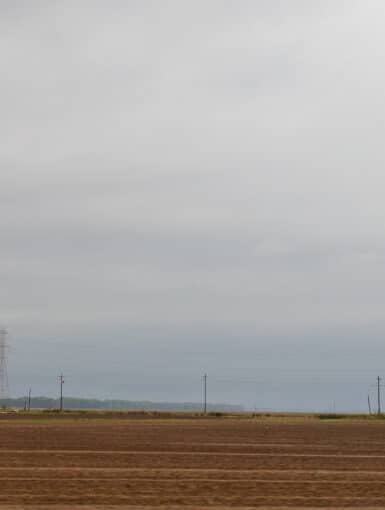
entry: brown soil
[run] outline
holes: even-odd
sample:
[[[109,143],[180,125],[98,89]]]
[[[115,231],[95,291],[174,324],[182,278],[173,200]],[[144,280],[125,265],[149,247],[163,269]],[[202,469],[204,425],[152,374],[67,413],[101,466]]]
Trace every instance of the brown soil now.
[[[0,421],[0,509],[35,509],[46,510],[53,507],[57,510],[107,508],[152,509],[218,509],[285,508],[385,508],[385,422],[344,421],[236,419],[171,419],[163,420],[137,419],[83,420],[34,420],[16,419]]]

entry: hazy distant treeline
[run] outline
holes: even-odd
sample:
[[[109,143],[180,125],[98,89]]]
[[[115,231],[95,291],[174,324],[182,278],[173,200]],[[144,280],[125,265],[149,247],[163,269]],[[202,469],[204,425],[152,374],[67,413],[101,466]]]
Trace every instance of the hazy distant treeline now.
[[[73,409],[99,409],[106,410],[110,409],[115,410],[171,410],[180,411],[185,410],[200,411],[202,408],[202,404],[188,402],[184,403],[164,402],[138,401],[116,400],[105,400],[71,397],[64,397],[63,402],[64,408]],[[31,408],[38,409],[58,409],[60,404],[59,399],[57,399],[41,396],[31,398]],[[28,403],[25,397],[0,400],[0,406],[7,407],[22,408],[27,407]],[[243,406],[217,403],[219,404],[208,404],[206,408],[210,411],[243,411]]]

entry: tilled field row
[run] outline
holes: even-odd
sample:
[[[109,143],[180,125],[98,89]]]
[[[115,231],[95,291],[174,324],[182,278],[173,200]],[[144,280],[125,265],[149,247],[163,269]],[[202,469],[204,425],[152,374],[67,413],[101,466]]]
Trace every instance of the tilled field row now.
[[[39,454],[19,451],[0,456],[0,470],[9,467],[90,467],[113,468],[187,468],[192,469],[196,468],[217,469],[241,469],[245,470],[266,469],[287,469],[290,465],[290,469],[315,470],[385,471],[385,458],[381,456],[333,456],[291,455],[209,455],[174,453],[165,454],[153,453],[125,453],[116,454],[109,452],[90,452],[81,454],[69,452],[43,452]]]
[[[96,437],[99,449],[120,450],[122,446],[135,444],[143,448],[156,444],[161,448],[172,448],[187,444],[191,447],[197,446],[200,450],[208,447],[233,448],[274,447],[283,448],[287,447],[320,448],[327,447],[349,449],[353,443],[357,449],[365,448],[372,449],[385,448],[381,424],[362,422],[353,424],[349,421],[337,423],[301,422],[289,423],[265,423],[258,420],[219,420],[196,421],[192,420],[184,421],[179,420],[137,421],[126,420],[105,422],[87,420],[46,422],[40,421],[29,423],[21,419],[11,422],[1,421],[0,448],[15,448],[54,449],[58,447],[65,449],[94,449]]]
[[[291,455],[323,455],[327,456],[332,455],[351,455],[358,456],[360,455],[381,456],[385,458],[385,445],[366,445],[356,446],[355,450],[353,454],[349,445],[309,445],[287,444],[254,444],[246,445],[242,444],[238,445],[234,444],[229,445],[211,444],[205,443],[201,445],[188,443],[168,443],[156,445],[158,449],[154,450],[154,443],[147,444],[139,443],[135,443],[135,449],[132,448],[132,442],[125,444],[122,442],[119,446],[112,449],[106,448],[101,448],[97,449],[78,445],[75,449],[73,445],[69,445],[63,449],[63,445],[41,448],[35,445],[27,444],[21,449],[20,444],[14,445],[10,443],[5,446],[0,447],[0,456],[10,452],[18,452],[23,451],[33,453],[48,452],[65,453],[63,452],[89,453],[111,453],[115,454],[126,453],[166,453],[203,454],[244,455],[268,455],[272,454]]]
[[[195,496],[197,493],[219,499],[235,495],[251,497],[260,497],[264,495],[277,496],[284,494],[289,494],[293,497],[308,497],[316,495],[320,497],[329,497],[338,494],[342,497],[359,498],[366,494],[372,497],[384,497],[385,491],[385,482],[353,482],[348,481],[328,482],[311,481],[303,482],[296,481],[236,480],[155,480],[135,479],[131,480],[123,479],[113,480],[89,479],[81,481],[73,479],[22,479],[24,480],[2,479],[0,499],[23,495],[38,496],[46,494],[52,491],[59,498],[77,495],[81,496],[85,493],[92,493],[95,497],[104,495],[108,493],[112,497],[120,497],[124,496],[141,497],[155,493],[160,496],[182,495],[186,497]],[[15,494],[15,481],[19,483],[19,494]]]
[[[121,506],[131,509],[135,507],[141,510],[148,510],[148,508],[169,508],[174,505],[179,509],[189,507],[195,510],[207,507],[220,509],[227,508],[261,508],[282,510],[288,508],[306,508],[313,507],[330,509],[335,508],[358,508],[367,510],[369,508],[384,508],[384,497],[373,496],[368,493],[358,497],[346,496],[337,494],[332,496],[317,496],[316,494],[303,496],[294,496],[283,494],[277,496],[273,495],[250,496],[246,494],[225,495],[221,496],[202,495],[166,494],[149,494],[145,496],[127,495],[114,496],[107,492],[103,495],[96,496],[92,493],[84,492],[80,495],[57,496],[52,493],[45,495],[34,495],[24,494],[1,497],[0,508],[12,508],[16,505],[21,505],[23,509],[27,508],[41,509],[41,505],[50,505],[56,510],[59,505],[69,505],[69,508],[73,508],[77,505],[90,505],[94,508],[99,506],[105,509]]]
[[[31,455],[53,454],[54,455],[105,455],[109,456],[122,455],[160,455],[165,456],[169,455],[198,456],[207,456],[224,457],[228,456],[237,457],[261,457],[265,456],[288,457],[315,457],[328,458],[333,457],[355,459],[365,458],[372,459],[385,459],[385,454],[369,453],[345,453],[341,452],[332,454],[328,453],[276,452],[278,451],[268,452],[216,452],[181,450],[175,451],[153,450],[114,450],[72,450],[66,449],[44,450],[26,449],[20,450],[8,449],[4,449],[0,452],[4,455],[14,454]]]
[[[345,470],[341,471],[303,470],[284,469],[278,470],[267,470],[257,469],[253,470],[219,469],[158,469],[144,468],[140,469],[134,468],[75,468],[71,467],[57,468],[38,468],[11,467],[0,470],[0,480],[15,480],[70,480],[75,479],[79,481],[94,480],[124,480],[133,481],[147,480],[166,481],[189,480],[200,481],[204,480],[241,482],[250,481],[289,482],[293,481],[325,483],[333,482],[366,483],[372,483],[385,482],[385,471],[365,471],[361,472]]]
[[[342,480],[333,480],[329,479],[321,480],[317,479],[299,480],[290,480],[283,478],[272,479],[268,478],[245,478],[241,479],[237,478],[188,477],[173,479],[163,479],[147,477],[112,477],[87,477],[83,476],[78,479],[72,476],[66,477],[59,478],[69,485],[74,479],[78,483],[90,482],[90,484],[104,482],[114,485],[120,484],[125,487],[131,487],[131,485],[139,482],[145,485],[145,483],[155,484],[172,484],[177,486],[180,482],[184,484],[199,484],[203,485],[208,483],[237,484],[237,487],[243,487],[251,484],[254,486],[256,483],[261,484],[265,483],[272,484],[312,484],[313,487],[317,484],[327,484],[329,488],[334,485],[340,487],[347,484],[381,486],[385,485],[385,480],[366,480],[361,478],[357,479],[346,478]],[[0,478],[1,483],[3,488],[7,486],[7,482],[11,483],[25,481],[27,486],[32,481],[36,486],[36,482],[57,483],[57,477],[9,477]],[[66,483],[61,484],[65,487]]]
[[[145,506],[141,505],[127,503],[113,504],[79,504],[71,502],[70,504],[62,503],[53,505],[47,504],[25,504],[21,505],[12,503],[0,505],[1,510],[25,510],[26,506],[30,510],[64,510],[182,510],[214,510],[255,510],[256,507],[259,510],[285,510],[295,508],[301,508],[301,510],[318,510],[326,505],[320,505],[317,500],[317,506],[310,506],[303,504],[295,506],[285,504],[277,506],[275,504],[267,503],[254,504],[251,506],[229,504],[230,506],[226,505],[204,504],[195,505],[186,504],[180,505],[168,504],[146,503]],[[366,510],[379,510],[379,508],[385,508],[380,504],[374,504],[377,506],[357,506],[357,502],[354,506],[348,505],[344,502],[343,510],[355,510],[362,507]],[[341,510],[341,506],[334,506],[339,502],[334,500],[328,502],[327,510]]]

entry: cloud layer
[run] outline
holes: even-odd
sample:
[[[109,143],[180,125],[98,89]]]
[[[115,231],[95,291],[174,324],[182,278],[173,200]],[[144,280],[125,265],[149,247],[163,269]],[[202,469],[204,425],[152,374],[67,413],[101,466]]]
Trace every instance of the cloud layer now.
[[[294,338],[320,352],[322,344],[331,353],[354,330],[361,331],[351,343],[371,341],[379,356],[385,353],[375,338],[384,331],[383,306],[385,295],[384,187],[384,73],[383,65],[385,9],[381,2],[244,1],[239,4],[215,0],[190,2],[176,1],[160,2],[38,2],[34,4],[2,2],[0,8],[2,80],[0,86],[1,115],[0,258],[0,318],[11,329],[19,357],[32,337],[41,346],[58,345],[65,356],[66,346],[94,343],[94,367],[102,373],[105,340],[118,347],[120,357],[135,357],[135,352],[167,352],[163,378],[186,363],[193,344],[201,355],[220,344],[222,367],[232,365],[231,343],[240,338],[239,364],[258,354],[262,338],[278,339],[268,366],[281,365],[278,351],[294,344],[298,356],[287,363],[300,367],[313,362],[310,352],[304,357]],[[207,362],[195,360],[197,372],[221,367],[209,358]],[[21,365],[14,359],[15,387],[22,391]],[[356,368],[365,351],[363,347],[349,363]],[[380,369],[369,355],[365,368]],[[164,396],[184,398],[170,389]],[[123,378],[123,368],[118,368],[116,377]],[[77,378],[87,362],[75,370]]]

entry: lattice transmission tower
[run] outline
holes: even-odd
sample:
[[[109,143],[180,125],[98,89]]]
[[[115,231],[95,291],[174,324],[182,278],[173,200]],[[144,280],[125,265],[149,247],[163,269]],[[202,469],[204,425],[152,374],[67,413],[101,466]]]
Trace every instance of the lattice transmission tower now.
[[[9,386],[7,366],[7,351],[8,347],[7,340],[7,334],[8,334],[7,330],[3,328],[4,329],[0,329],[0,400],[7,399],[9,398]]]

